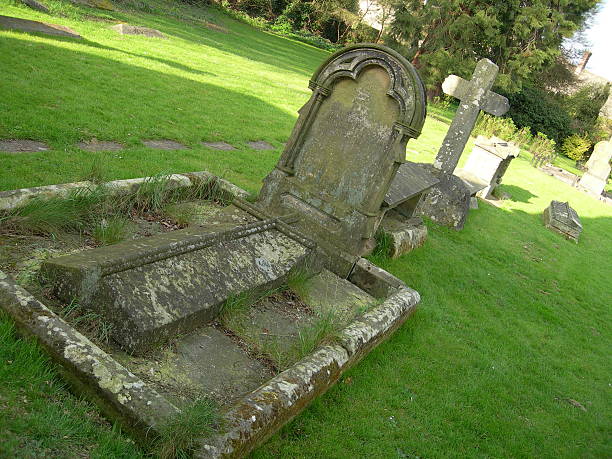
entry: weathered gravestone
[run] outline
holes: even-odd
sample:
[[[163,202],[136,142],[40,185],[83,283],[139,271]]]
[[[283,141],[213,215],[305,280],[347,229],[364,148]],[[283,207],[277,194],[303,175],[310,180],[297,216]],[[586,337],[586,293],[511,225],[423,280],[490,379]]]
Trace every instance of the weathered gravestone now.
[[[474,147],[463,169],[457,170],[456,175],[462,179],[467,184],[471,194],[486,199],[491,197],[495,189],[500,183],[511,161],[519,155],[520,149],[517,145],[503,140],[496,137],[488,138],[479,135],[475,142]]]
[[[332,257],[337,261],[335,272],[344,276],[349,272],[356,258],[371,251],[374,245],[374,237],[383,216],[388,208],[384,202],[391,184],[401,164],[405,163],[406,142],[420,134],[425,115],[425,99],[421,81],[413,67],[398,53],[376,45],[366,47],[351,47],[333,56],[316,71],[308,86],[314,91],[308,102],[300,109],[298,120],[277,166],[266,178],[260,194],[260,206],[275,215],[294,213],[301,215],[296,227],[314,239],[331,253],[344,254]],[[397,205],[409,197],[403,195],[392,205]]]
[[[548,208],[546,208],[543,213],[543,219],[545,226],[563,235],[567,238],[577,242],[582,231],[582,225],[576,211],[570,207],[568,202],[559,202],[553,200]]]
[[[578,182],[578,186],[586,190],[599,196],[604,190],[611,172],[610,161],[612,158],[612,138],[608,141],[601,141],[596,144],[594,150],[586,164],[586,171]]]
[[[115,25],[110,28],[122,35],[140,35],[145,36],[151,38],[160,38],[165,39],[167,38],[163,33],[158,30],[146,27],[129,25],[129,24],[120,23]]]
[[[46,13],[49,13],[49,9],[43,4],[35,0],[21,0],[22,3],[28,6],[33,9]]]
[[[366,251],[386,211],[405,202],[428,183],[393,182],[404,157],[407,139],[418,136],[425,117],[425,101],[422,83],[413,67],[397,53],[379,45],[352,46],[331,56],[316,72],[309,86],[314,90],[310,101],[303,107],[290,140],[276,168],[266,178],[259,202],[252,204],[234,197],[233,204],[213,217],[209,224],[47,260],[41,269],[58,297],[68,303],[75,299],[113,325],[112,337],[124,351],[137,354],[137,360],[120,351],[121,361],[147,371],[156,364],[145,357],[158,343],[172,339],[174,348],[186,351],[182,354],[172,354],[171,368],[183,368],[179,379],[188,378],[199,390],[217,380],[221,384],[241,384],[238,388],[219,385],[211,392],[229,392],[242,396],[225,410],[221,433],[201,444],[197,457],[242,456],[303,409],[312,400],[336,382],[342,373],[403,323],[418,304],[419,296],[396,278],[359,256]],[[359,312],[336,336],[335,343],[321,347],[262,385],[262,379],[238,376],[230,360],[239,366],[253,360],[248,354],[241,359],[223,358],[241,352],[238,344],[228,339],[215,339],[216,348],[210,348],[211,336],[222,334],[213,322],[234,298],[251,298],[282,284],[294,272],[306,273],[311,308],[324,303],[327,312],[345,314],[348,304],[372,307],[367,313]],[[269,318],[271,310],[255,311],[249,317],[259,323],[258,335],[285,328]],[[80,370],[89,361],[78,352],[60,352],[67,364]],[[128,409],[116,393],[103,393],[117,411]],[[221,353],[219,359],[202,358],[202,353]],[[285,325],[296,328],[301,320],[285,320]],[[260,363],[240,374],[252,374]],[[92,384],[91,371],[81,371]],[[154,386],[165,394],[168,386]],[[107,384],[107,377],[97,385]]]
[[[467,81],[455,75],[450,75],[444,82],[442,88],[446,94],[452,95],[460,100],[459,107],[432,166],[422,166],[437,176],[441,180],[424,197],[419,204],[418,213],[429,217],[437,223],[453,227],[458,230],[462,229],[469,210],[471,191],[464,182],[453,174],[481,110],[496,116],[502,116],[509,108],[508,100],[490,90],[494,83],[498,72],[498,66],[487,59],[481,59],[477,64],[471,81]]]

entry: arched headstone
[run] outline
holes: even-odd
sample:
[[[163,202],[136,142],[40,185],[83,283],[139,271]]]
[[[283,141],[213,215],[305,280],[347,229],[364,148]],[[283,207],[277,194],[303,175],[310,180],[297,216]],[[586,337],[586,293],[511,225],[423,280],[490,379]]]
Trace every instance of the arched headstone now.
[[[384,212],[383,201],[400,164],[405,162],[407,140],[419,136],[425,118],[426,106],[422,82],[412,65],[403,57],[389,48],[376,45],[359,45],[344,49],[332,55],[314,74],[309,86],[313,93],[310,99],[299,111],[299,117],[284,151],[276,167],[266,178],[260,196],[260,203],[268,212],[278,215],[297,213],[299,217],[297,225],[301,231],[322,245],[354,255],[366,253]]]

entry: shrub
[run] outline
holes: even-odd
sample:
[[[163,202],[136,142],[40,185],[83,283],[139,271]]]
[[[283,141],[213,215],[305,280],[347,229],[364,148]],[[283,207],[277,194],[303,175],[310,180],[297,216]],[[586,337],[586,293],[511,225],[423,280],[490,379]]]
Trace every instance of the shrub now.
[[[574,134],[566,138],[565,138],[561,147],[561,152],[566,156],[576,161],[580,161],[584,158],[585,154],[591,147],[591,143],[589,139],[585,137],[581,136],[577,134]]]

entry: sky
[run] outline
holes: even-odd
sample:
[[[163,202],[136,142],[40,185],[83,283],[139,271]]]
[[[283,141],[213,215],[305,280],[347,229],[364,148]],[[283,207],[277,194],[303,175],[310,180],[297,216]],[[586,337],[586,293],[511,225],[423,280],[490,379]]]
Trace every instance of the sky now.
[[[586,37],[592,45],[590,49],[593,53],[586,67],[586,69],[611,81],[612,81],[612,51],[611,47],[612,39],[612,0],[604,0],[603,6],[594,19],[590,27],[585,33]]]

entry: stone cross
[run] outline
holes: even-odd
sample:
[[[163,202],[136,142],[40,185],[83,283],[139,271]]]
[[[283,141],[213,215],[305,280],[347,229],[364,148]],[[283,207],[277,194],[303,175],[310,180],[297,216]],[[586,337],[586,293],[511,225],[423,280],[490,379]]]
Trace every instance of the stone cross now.
[[[498,73],[498,66],[487,59],[481,59],[477,64],[471,80],[467,81],[455,75],[451,75],[446,78],[442,86],[444,93],[453,96],[461,101],[455,116],[434,162],[434,167],[449,175],[453,173],[474,127],[478,116],[481,110],[496,116],[500,116],[507,112],[509,105],[508,99],[490,90]]]

